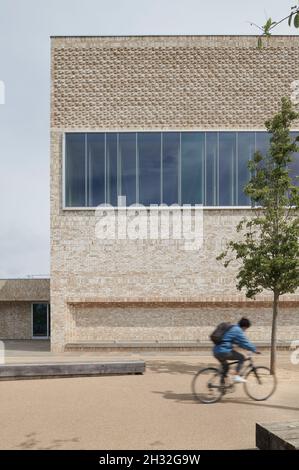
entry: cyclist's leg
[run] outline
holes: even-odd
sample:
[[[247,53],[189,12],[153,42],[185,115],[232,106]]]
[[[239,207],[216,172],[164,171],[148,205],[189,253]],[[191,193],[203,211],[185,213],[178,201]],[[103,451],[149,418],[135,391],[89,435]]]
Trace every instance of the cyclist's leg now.
[[[229,366],[227,360],[227,354],[223,354],[219,353],[220,354],[214,353],[214,357],[219,361],[222,367],[221,383],[224,384],[225,382],[225,378],[227,377],[228,369],[229,371]]]
[[[229,358],[228,358],[229,360],[238,361],[235,371],[235,374],[238,376],[243,366],[245,360],[245,356],[237,351],[235,351],[233,350],[230,354]]]

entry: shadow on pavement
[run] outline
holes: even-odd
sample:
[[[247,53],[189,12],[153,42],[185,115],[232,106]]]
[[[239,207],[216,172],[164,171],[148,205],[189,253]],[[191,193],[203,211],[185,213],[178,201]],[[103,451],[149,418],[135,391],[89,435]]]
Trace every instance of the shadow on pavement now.
[[[266,408],[273,409],[280,409],[288,411],[299,411],[299,408],[290,406],[275,404],[270,403],[266,401],[264,402],[256,402],[252,400],[248,399],[240,398],[233,398],[223,397],[221,401],[214,404],[202,404],[197,401],[194,397],[192,393],[178,393],[168,390],[164,392],[154,391],[151,393],[159,394],[165,399],[169,400],[173,400],[178,403],[196,403],[203,406],[212,406],[220,403],[224,405],[227,404],[246,405]]]
[[[223,403],[227,402],[228,403],[236,404],[241,405],[246,405],[276,409],[288,410],[295,411],[299,411],[299,407],[293,407],[284,405],[274,404],[268,403],[267,401],[263,402],[256,402],[252,400],[248,399],[241,399],[227,398],[223,398]]]
[[[178,403],[198,403],[194,398],[193,394],[191,393],[176,393],[172,391],[158,392],[160,391],[153,391],[152,393],[156,394],[161,395],[164,399],[173,400]]]
[[[55,439],[48,445],[42,445],[40,441],[36,438],[36,433],[30,433],[25,436],[25,440],[18,445],[17,444],[16,449],[25,450],[31,450],[35,449],[36,450],[52,450],[59,449],[62,447],[66,448],[65,447],[66,444],[77,443],[79,442],[79,438],[65,439]]]

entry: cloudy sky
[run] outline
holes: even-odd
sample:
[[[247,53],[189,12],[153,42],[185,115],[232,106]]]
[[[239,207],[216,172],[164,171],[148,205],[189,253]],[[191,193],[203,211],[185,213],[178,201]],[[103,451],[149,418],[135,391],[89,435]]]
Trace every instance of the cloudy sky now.
[[[214,0],[210,1],[204,0],[0,0],[0,79],[5,85],[5,103],[0,105],[0,277],[17,277],[49,273],[49,71],[50,35],[121,35],[176,34],[253,34],[257,32],[248,22],[263,24],[270,15],[275,21],[287,15],[291,5],[296,4],[296,0]],[[276,34],[299,34],[285,24],[276,29]]]

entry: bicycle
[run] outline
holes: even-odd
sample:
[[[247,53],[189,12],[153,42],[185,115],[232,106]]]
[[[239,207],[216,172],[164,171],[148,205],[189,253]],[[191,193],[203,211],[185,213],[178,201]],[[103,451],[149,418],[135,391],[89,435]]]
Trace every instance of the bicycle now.
[[[197,372],[192,381],[192,391],[195,398],[202,403],[206,404],[217,403],[227,393],[233,393],[236,384],[233,382],[226,384],[225,380],[228,379],[224,374],[221,364],[219,368],[213,367],[208,367]],[[275,376],[270,374],[270,368],[263,366],[255,366],[252,357],[250,355],[244,360],[249,362],[248,366],[244,368],[240,375],[244,376],[247,381],[243,383],[246,394],[252,399],[256,401],[263,401],[268,399],[275,391],[277,384],[277,380]],[[229,368],[239,361],[228,361]]]

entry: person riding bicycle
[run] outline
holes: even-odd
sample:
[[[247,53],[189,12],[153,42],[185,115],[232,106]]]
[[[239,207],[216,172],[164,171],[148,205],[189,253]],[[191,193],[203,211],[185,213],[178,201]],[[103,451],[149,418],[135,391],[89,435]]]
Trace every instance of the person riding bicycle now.
[[[229,327],[222,337],[220,343],[214,346],[213,351],[214,357],[222,364],[224,376],[225,378],[229,369],[228,361],[238,361],[236,369],[234,373],[234,383],[242,383],[247,381],[239,375],[245,359],[244,355],[234,350],[232,345],[236,345],[244,349],[260,354],[255,345],[248,340],[244,332],[252,325],[247,318],[242,317],[238,323]]]

